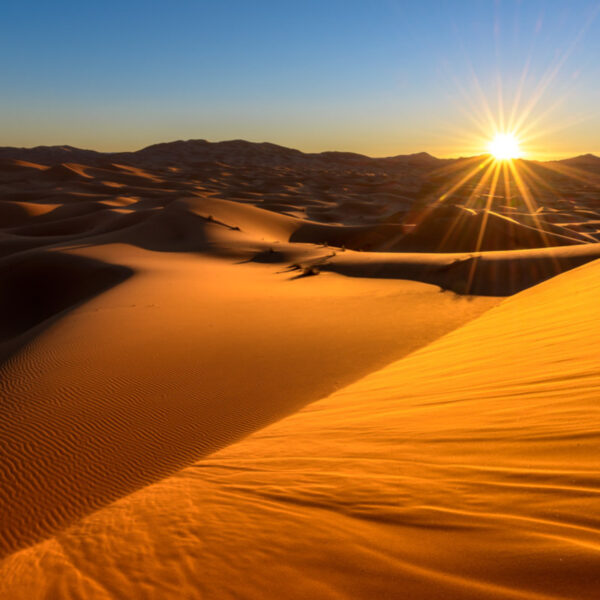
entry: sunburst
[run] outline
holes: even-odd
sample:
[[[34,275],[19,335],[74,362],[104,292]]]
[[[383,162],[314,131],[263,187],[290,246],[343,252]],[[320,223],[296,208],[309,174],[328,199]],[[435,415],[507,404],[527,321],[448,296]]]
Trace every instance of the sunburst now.
[[[520,142],[516,135],[510,132],[504,133],[498,131],[488,145],[488,152],[497,160],[511,160],[522,157],[523,153]]]
[[[427,205],[414,220],[415,227],[440,205],[447,203],[457,204],[472,212],[481,213],[479,229],[474,246],[469,253],[472,258],[463,291],[469,293],[472,289],[492,212],[514,221],[522,218],[527,225],[538,230],[543,246],[551,248],[547,226],[543,219],[546,202],[564,203],[563,190],[553,188],[552,183],[544,173],[554,172],[582,183],[588,188],[600,189],[600,179],[590,177],[590,173],[573,167],[554,162],[539,163],[534,160],[528,160],[530,153],[538,154],[530,143],[544,133],[538,118],[530,114],[535,101],[527,103],[524,111],[517,111],[520,98],[516,98],[509,114],[500,114],[495,119],[489,103],[483,102],[481,109],[482,120],[475,119],[480,135],[471,135],[471,146],[478,154],[468,159],[458,160],[443,169],[444,185],[427,199]],[[438,246],[441,251],[447,241],[458,229],[461,217],[457,216],[449,225]],[[551,251],[547,254],[549,261],[548,276],[559,273],[561,269],[558,261]],[[537,131],[531,124],[537,124]]]

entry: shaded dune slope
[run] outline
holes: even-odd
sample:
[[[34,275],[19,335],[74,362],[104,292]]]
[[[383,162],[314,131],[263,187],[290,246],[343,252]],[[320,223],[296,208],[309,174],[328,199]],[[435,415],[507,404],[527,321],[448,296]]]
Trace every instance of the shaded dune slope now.
[[[55,252],[31,252],[0,262],[0,285],[3,291],[0,301],[0,341],[24,332],[39,323],[123,281],[133,273],[127,267],[106,264],[92,259]]]
[[[321,271],[330,271],[354,277],[371,277],[408,279],[430,283],[461,294],[467,293],[480,295],[505,296],[513,294],[537,284],[570,269],[600,258],[600,243],[565,247],[496,252],[419,254],[411,253],[330,253],[324,256],[307,260],[302,263],[307,270],[313,266]]]
[[[71,309],[100,293],[122,282],[132,275],[133,271],[125,266],[104,263],[98,260],[56,252],[34,250],[19,254],[0,261],[0,285],[2,292],[0,299],[0,361],[9,355],[48,325]]]

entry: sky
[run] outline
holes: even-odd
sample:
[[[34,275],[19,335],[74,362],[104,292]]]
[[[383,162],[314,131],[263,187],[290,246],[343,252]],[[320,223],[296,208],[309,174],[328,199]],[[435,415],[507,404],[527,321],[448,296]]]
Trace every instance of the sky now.
[[[541,1],[535,0],[368,0],[128,0],[92,2],[57,0],[4,0],[0,6],[0,145],[26,146],[63,144],[106,151],[135,150],[153,143],[184,139],[267,141],[311,152],[339,150],[382,156],[426,151],[438,156],[462,156],[482,153],[495,130],[517,126],[526,157],[557,158],[600,150],[600,0]]]

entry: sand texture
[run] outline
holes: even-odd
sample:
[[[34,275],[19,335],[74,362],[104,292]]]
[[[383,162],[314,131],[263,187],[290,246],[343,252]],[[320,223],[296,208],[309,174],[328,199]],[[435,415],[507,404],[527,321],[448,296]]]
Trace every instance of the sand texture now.
[[[0,149],[0,589],[1,599],[124,598],[456,599],[495,598],[545,600],[593,598],[600,594],[600,474],[598,470],[600,363],[600,158],[582,157],[557,163],[523,163],[523,171],[546,183],[529,196],[515,178],[499,176],[491,192],[483,174],[448,193],[475,165],[474,159],[442,161],[424,154],[378,159],[343,153],[306,154],[269,144],[190,142],[157,145],[135,153],[105,154],[71,148]]]

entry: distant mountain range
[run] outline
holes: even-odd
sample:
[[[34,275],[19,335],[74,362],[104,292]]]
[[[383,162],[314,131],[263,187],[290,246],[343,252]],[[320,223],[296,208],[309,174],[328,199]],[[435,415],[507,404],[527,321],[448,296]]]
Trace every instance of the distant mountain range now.
[[[388,166],[395,164],[414,167],[426,170],[461,160],[469,160],[473,158],[440,159],[424,152],[380,158],[374,158],[356,153],[331,151],[319,153],[305,153],[298,150],[266,142],[256,143],[240,140],[212,142],[201,139],[154,144],[134,152],[101,152],[69,146],[39,146],[31,148],[0,147],[0,159],[20,160],[51,165],[63,163],[74,163],[97,164],[122,161],[131,164],[148,165],[188,164],[208,162],[225,162],[229,164],[250,165],[284,165],[290,163],[297,167],[303,164],[315,166],[324,162],[337,165]],[[590,154],[578,156],[558,161],[547,161],[585,169],[600,168],[600,157]]]
[[[564,164],[570,166],[581,168],[592,167],[597,169],[600,165],[600,157],[590,153],[581,155],[574,157],[561,160],[557,161],[549,161],[551,162]]]
[[[175,164],[210,161],[225,161],[238,164],[268,163],[279,164],[290,162],[297,164],[302,162],[313,163],[323,161],[338,163],[384,163],[388,165],[395,162],[424,167],[438,166],[453,159],[439,159],[425,152],[381,158],[373,158],[356,153],[331,151],[319,153],[307,153],[270,143],[256,143],[240,140],[217,142],[209,142],[205,140],[189,140],[155,144],[134,152],[101,152],[69,146],[39,146],[31,148],[0,147],[0,159],[12,159],[43,163],[48,165],[72,162],[83,162],[87,164],[109,161],[125,161],[129,163],[171,163]]]

